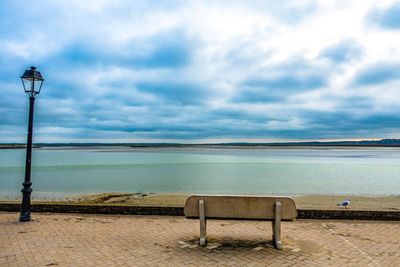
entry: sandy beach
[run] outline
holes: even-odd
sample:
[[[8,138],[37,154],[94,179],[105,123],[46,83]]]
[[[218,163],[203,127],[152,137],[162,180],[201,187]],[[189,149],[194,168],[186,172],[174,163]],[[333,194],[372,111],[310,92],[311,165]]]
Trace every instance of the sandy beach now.
[[[118,205],[147,206],[170,206],[179,207],[184,206],[185,200],[189,194],[167,194],[145,193],[103,193],[99,194],[77,195],[58,197],[37,197],[32,200],[33,203],[60,203]],[[298,209],[322,209],[326,210],[345,209],[337,205],[346,198],[351,199],[351,205],[346,209],[355,210],[400,211],[400,196],[370,196],[328,195],[306,195],[302,196],[292,196],[295,200]],[[0,202],[19,202],[20,198],[2,197]]]

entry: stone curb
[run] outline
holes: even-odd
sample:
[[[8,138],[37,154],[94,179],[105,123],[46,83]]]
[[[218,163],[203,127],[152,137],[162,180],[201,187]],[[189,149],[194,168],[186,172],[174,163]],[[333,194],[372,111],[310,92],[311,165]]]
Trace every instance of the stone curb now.
[[[82,205],[78,204],[43,204],[32,204],[32,212],[43,212],[66,213],[106,214],[144,215],[184,216],[183,207],[166,207],[144,206],[103,205],[91,204]],[[400,221],[400,211],[381,211],[347,210],[318,210],[298,209],[298,219],[329,219],[362,220],[377,220]],[[0,203],[0,211],[16,212],[20,212],[20,204],[16,203]]]
[[[303,219],[329,219],[352,220],[379,220],[396,221],[400,221],[400,211],[379,211],[357,210],[318,210],[298,209],[298,217],[296,218]]]
[[[83,205],[77,204],[55,204],[35,203],[31,205],[31,212],[42,212],[65,213],[75,213],[98,214],[113,214],[136,215],[156,215],[179,216],[183,216],[183,207],[167,207],[145,206],[104,205],[94,204],[87,204]],[[19,212],[21,205],[17,203],[0,203],[0,211]]]

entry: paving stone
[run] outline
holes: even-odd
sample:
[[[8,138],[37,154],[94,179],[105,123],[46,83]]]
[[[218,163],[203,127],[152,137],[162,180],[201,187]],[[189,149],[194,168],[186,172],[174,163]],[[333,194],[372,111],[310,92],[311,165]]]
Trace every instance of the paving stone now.
[[[283,238],[283,250],[279,251],[274,248],[271,241],[272,231],[270,222],[250,221],[234,221],[212,220],[208,221],[208,235],[209,241],[207,247],[198,247],[199,221],[186,219],[182,217],[152,216],[92,215],[81,215],[34,213],[32,221],[22,223],[18,221],[19,214],[0,212],[0,266],[214,266],[400,266],[400,224],[396,222],[313,220],[297,220],[293,222],[283,222],[282,228]]]

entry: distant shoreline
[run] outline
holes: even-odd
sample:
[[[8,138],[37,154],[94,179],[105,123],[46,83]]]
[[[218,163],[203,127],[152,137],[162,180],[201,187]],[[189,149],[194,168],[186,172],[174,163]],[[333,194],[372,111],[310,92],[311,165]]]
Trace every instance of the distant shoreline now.
[[[26,148],[26,145],[19,144],[15,145],[5,144],[0,144],[0,149],[19,149]]]
[[[264,143],[249,143],[245,142],[241,143],[213,143],[195,144],[173,143],[37,143],[32,146],[35,148],[108,148],[112,147],[117,148],[272,148],[287,148],[294,147],[298,148],[305,147],[303,148],[316,147],[391,147],[400,147],[400,139],[384,139],[380,140],[346,141],[319,142],[321,141],[299,142]],[[19,149],[26,148],[26,144],[16,143],[4,143],[0,145],[0,149]]]

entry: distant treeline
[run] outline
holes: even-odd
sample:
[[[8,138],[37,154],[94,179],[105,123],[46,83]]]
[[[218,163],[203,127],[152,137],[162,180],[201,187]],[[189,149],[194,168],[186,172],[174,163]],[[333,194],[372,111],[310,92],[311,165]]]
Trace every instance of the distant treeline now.
[[[235,143],[227,143],[222,145],[248,146],[400,146],[400,139],[382,139],[380,140],[373,140],[351,141],[316,141],[294,142],[286,142],[264,143],[247,143],[243,142]]]
[[[155,147],[179,147],[183,148],[188,147],[238,147],[236,146],[244,147],[277,146],[364,146],[368,147],[372,146],[391,147],[395,147],[400,146],[400,139],[383,139],[379,140],[346,141],[316,141],[294,142],[280,142],[262,143],[240,142],[218,143],[191,144],[175,143],[35,143],[34,148],[45,147],[128,147],[138,148]],[[17,148],[25,148],[25,144],[15,143],[11,143],[7,144],[0,144],[0,148],[10,149]]]

